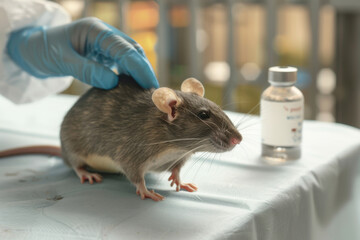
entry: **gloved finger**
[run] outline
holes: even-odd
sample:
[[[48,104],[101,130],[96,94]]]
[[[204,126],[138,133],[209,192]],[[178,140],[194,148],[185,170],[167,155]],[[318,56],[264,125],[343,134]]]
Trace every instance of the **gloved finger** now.
[[[92,86],[103,89],[111,89],[118,85],[118,76],[110,69],[98,63],[83,57],[79,56],[74,56],[72,62],[68,64],[68,68],[71,75],[77,79]]]
[[[115,61],[117,55],[122,55],[129,51],[138,51],[133,45],[132,41],[129,41],[124,38],[125,34],[121,33],[120,35],[120,31],[113,27],[96,18],[84,18],[73,22],[70,27],[66,28],[66,34],[69,36],[72,48],[80,55],[98,62],[103,64],[108,62]]]
[[[122,37],[124,39],[134,47],[138,53],[144,57],[146,57],[143,49],[136,41],[118,29],[106,23],[104,23],[105,25],[113,31],[113,33],[117,34],[117,35]]]
[[[146,89],[153,88],[158,88],[159,84],[157,80],[154,72],[151,65],[147,59],[148,58],[144,57],[136,51],[130,53],[130,54],[123,57],[117,62],[118,66],[117,65],[119,74],[124,73],[128,75],[131,75],[140,86]]]
[[[136,52],[143,58],[147,60],[144,51],[140,45],[134,40],[130,37],[116,28],[104,22],[99,19],[93,18],[88,19],[78,20],[79,26],[74,24],[73,31],[78,34],[72,34],[72,44],[76,50],[80,55],[86,55],[87,58],[90,58],[97,62],[102,64],[107,65],[107,62],[115,62],[132,52]],[[78,41],[82,38],[77,37],[77,35],[84,31],[86,32],[87,40],[87,47],[83,48],[84,41]],[[90,50],[85,54],[83,52],[84,48]]]

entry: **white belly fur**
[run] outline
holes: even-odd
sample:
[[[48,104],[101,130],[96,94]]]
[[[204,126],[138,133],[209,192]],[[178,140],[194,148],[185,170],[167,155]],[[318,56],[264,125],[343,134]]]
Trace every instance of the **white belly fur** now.
[[[178,161],[189,155],[193,154],[185,151],[176,149],[170,149],[165,151],[158,154],[152,161],[148,161],[148,165],[144,168],[150,171],[155,171],[162,166],[171,162],[175,165],[177,161]],[[115,163],[113,159],[108,156],[102,156],[94,154],[89,155],[85,158],[85,163],[89,166],[94,169],[102,172],[115,173],[123,172],[123,171],[119,163]]]
[[[88,156],[85,160],[86,164],[95,170],[102,171],[100,172],[117,173],[122,172],[122,169],[120,165],[115,163],[112,158],[111,158],[107,156],[99,156],[101,155],[91,154],[93,155],[88,155]]]
[[[170,164],[173,166],[175,166],[177,162],[178,162],[185,157],[192,154],[191,152],[189,153],[183,150],[179,150],[174,148],[175,149],[169,149],[158,154],[153,160],[154,161],[150,161],[147,167],[148,170],[151,171],[155,171],[159,168],[164,165]]]

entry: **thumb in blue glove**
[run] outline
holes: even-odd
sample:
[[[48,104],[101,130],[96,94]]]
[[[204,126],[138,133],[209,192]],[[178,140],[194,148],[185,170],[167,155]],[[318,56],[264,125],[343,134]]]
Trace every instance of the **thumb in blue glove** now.
[[[11,33],[7,46],[8,55],[24,70],[38,78],[43,78],[69,75],[95,87],[106,89],[110,89],[114,87],[118,84],[118,76],[110,69],[116,67],[119,74],[124,74],[131,75],[143,88],[160,87],[153,70],[140,45],[128,36],[117,29],[95,18],[85,18],[69,24],[57,27],[47,29],[43,27],[35,27],[22,29],[15,32]]]

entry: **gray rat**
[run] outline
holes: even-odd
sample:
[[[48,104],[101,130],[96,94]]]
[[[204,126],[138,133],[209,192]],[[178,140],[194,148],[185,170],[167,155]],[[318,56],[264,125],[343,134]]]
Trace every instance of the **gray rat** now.
[[[180,169],[194,152],[223,152],[228,151],[241,142],[242,137],[225,113],[214,103],[204,98],[204,87],[198,80],[191,78],[184,81],[181,86],[181,91],[175,91],[169,88],[164,88],[144,90],[130,77],[121,74],[119,78],[119,85],[111,90],[91,89],[81,97],[68,112],[61,125],[61,148],[52,146],[35,146],[12,149],[0,152],[0,157],[7,157],[22,154],[47,154],[57,156],[62,156],[64,161],[75,170],[82,183],[87,179],[91,184],[95,181],[101,183],[101,175],[87,171],[86,167],[105,172],[122,172],[135,185],[137,194],[143,198],[150,198],[156,201],[162,200],[163,196],[152,191],[147,191],[144,178],[145,173],[151,171],[159,172],[164,171],[171,171],[171,186],[176,185],[176,190],[184,189],[190,191],[196,191],[197,187],[193,184],[180,182]]]
[[[176,183],[176,190],[184,189],[190,191],[197,191],[195,184],[181,182],[179,173],[182,167],[192,154],[196,152],[224,152],[233,149],[235,145],[240,143],[242,139],[241,135],[228,117],[216,104],[205,98],[203,85],[197,80],[191,77],[182,83],[181,91],[175,91],[169,88],[149,89],[143,89],[130,77],[121,74],[119,78],[119,84],[115,89],[107,90],[92,88],[81,97],[68,112],[62,123],[60,135],[61,140],[62,156],[65,162],[74,169],[81,181],[100,182],[103,178],[98,174],[89,172],[84,168],[88,166],[93,169],[108,172],[121,172],[135,185],[137,194],[143,198],[150,198],[156,201],[162,200],[163,196],[147,189],[145,184],[144,175],[150,171],[158,172],[165,171],[171,171],[170,181],[172,186]]]

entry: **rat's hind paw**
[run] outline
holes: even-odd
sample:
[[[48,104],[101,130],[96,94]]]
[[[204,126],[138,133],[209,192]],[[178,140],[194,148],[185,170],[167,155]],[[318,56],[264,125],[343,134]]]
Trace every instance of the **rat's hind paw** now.
[[[73,169],[75,170],[75,171],[78,177],[79,177],[82,184],[87,180],[88,180],[91,185],[92,183],[93,185],[94,181],[99,183],[100,182],[102,181],[102,176],[96,173],[91,173],[87,171],[83,168],[82,167],[78,167]]]
[[[160,201],[164,199],[165,198],[161,195],[153,191],[154,190],[142,192],[138,190],[137,193],[141,198],[143,201],[146,198],[150,198],[155,201]]]
[[[146,198],[150,198],[155,201],[160,201],[164,199],[165,198],[161,195],[155,192],[154,191],[154,190],[149,191],[144,185],[140,184],[136,186],[138,187],[137,188],[136,192],[141,198],[143,201]]]

